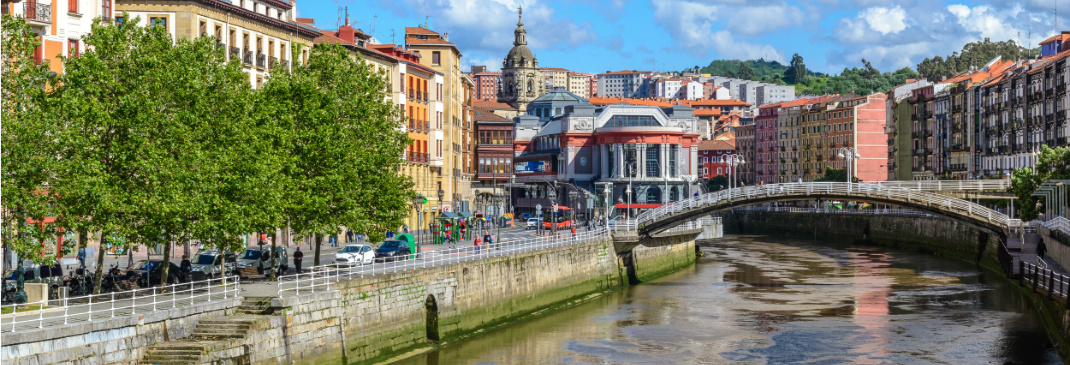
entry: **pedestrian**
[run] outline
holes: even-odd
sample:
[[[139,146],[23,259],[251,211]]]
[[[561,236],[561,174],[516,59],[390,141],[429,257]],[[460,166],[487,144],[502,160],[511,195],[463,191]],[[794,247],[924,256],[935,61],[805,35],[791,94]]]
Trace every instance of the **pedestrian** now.
[[[484,235],[483,240],[484,244],[485,244],[489,245],[493,243],[493,239],[491,235],[488,233]]]
[[[576,235],[576,228],[575,226],[571,226],[571,233],[573,237],[573,239]]]
[[[480,239],[477,237],[474,241],[474,245],[476,254],[478,255],[480,251]]]
[[[331,247],[337,247],[337,236],[332,234],[329,239],[329,240]]]
[[[301,252],[299,247],[298,246],[293,256],[293,260],[296,272],[298,273],[302,273],[302,265],[303,253]]]
[[[347,229],[346,236],[346,243],[352,243],[353,241],[353,233],[352,231]]]
[[[180,266],[182,273],[187,273],[193,270],[192,269],[191,263],[187,255],[183,255],[182,260]]]
[[[1037,254],[1038,257],[1043,260],[1046,252],[1046,245],[1043,240],[1042,240],[1038,242],[1036,250]]]
[[[586,230],[588,233],[591,229],[591,227],[590,220],[586,220],[584,224]]]
[[[79,268],[83,269],[87,266],[85,266],[86,255],[86,251],[84,247],[80,248],[77,254],[77,258],[79,262]]]

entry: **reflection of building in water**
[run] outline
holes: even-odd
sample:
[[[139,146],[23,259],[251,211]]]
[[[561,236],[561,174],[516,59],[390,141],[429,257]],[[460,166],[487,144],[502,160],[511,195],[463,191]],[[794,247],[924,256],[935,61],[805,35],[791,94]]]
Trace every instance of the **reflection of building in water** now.
[[[882,362],[870,357],[874,355],[878,356],[890,352],[887,347],[889,333],[887,329],[890,322],[890,311],[888,299],[894,279],[890,274],[884,263],[874,262],[865,254],[855,254],[858,261],[854,276],[852,277],[853,285],[859,292],[855,300],[855,310],[851,321],[865,329],[866,335],[852,352],[858,355],[854,362],[860,364]]]

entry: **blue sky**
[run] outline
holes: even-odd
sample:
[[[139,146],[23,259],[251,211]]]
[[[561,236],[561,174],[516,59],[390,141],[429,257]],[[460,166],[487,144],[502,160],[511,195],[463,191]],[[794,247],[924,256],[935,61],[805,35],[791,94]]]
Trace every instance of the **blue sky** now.
[[[405,27],[427,23],[433,31],[448,33],[464,54],[465,72],[470,65],[485,65],[496,70],[511,46],[517,21],[516,4],[523,4],[528,40],[542,67],[559,67],[590,73],[627,69],[667,71],[706,65],[713,59],[771,59],[786,63],[794,52],[803,56],[808,67],[819,72],[838,73],[845,67],[860,67],[862,57],[884,72],[915,65],[927,56],[945,56],[960,49],[965,43],[989,37],[993,40],[1019,40],[1034,47],[1038,41],[1055,34],[1053,6],[1062,8],[1058,21],[1062,29],[1070,29],[1070,0],[980,0],[976,1],[908,0],[891,1],[877,0],[731,0],[709,1],[660,0],[564,0],[560,1],[466,0],[346,0],[324,1],[298,1],[299,16],[315,18],[317,28],[336,29],[339,7],[347,6],[354,26],[368,32],[384,43],[390,43],[393,30],[395,43],[402,42]]]

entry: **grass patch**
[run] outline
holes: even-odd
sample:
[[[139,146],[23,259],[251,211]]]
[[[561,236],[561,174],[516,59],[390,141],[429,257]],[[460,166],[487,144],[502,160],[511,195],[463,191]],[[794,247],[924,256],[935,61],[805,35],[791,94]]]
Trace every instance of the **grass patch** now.
[[[28,306],[12,307],[6,307],[0,308],[0,314],[6,314],[26,312],[38,310],[43,309],[47,309],[52,308],[51,306],[29,305]]]

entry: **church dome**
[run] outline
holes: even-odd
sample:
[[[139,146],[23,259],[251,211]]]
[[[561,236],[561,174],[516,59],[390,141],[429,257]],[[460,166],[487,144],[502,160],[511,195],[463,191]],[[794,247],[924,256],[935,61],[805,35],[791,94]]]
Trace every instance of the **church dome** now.
[[[534,54],[529,48],[524,45],[520,45],[512,48],[508,53],[505,60],[505,67],[517,67],[521,66],[530,67],[537,67]]]

